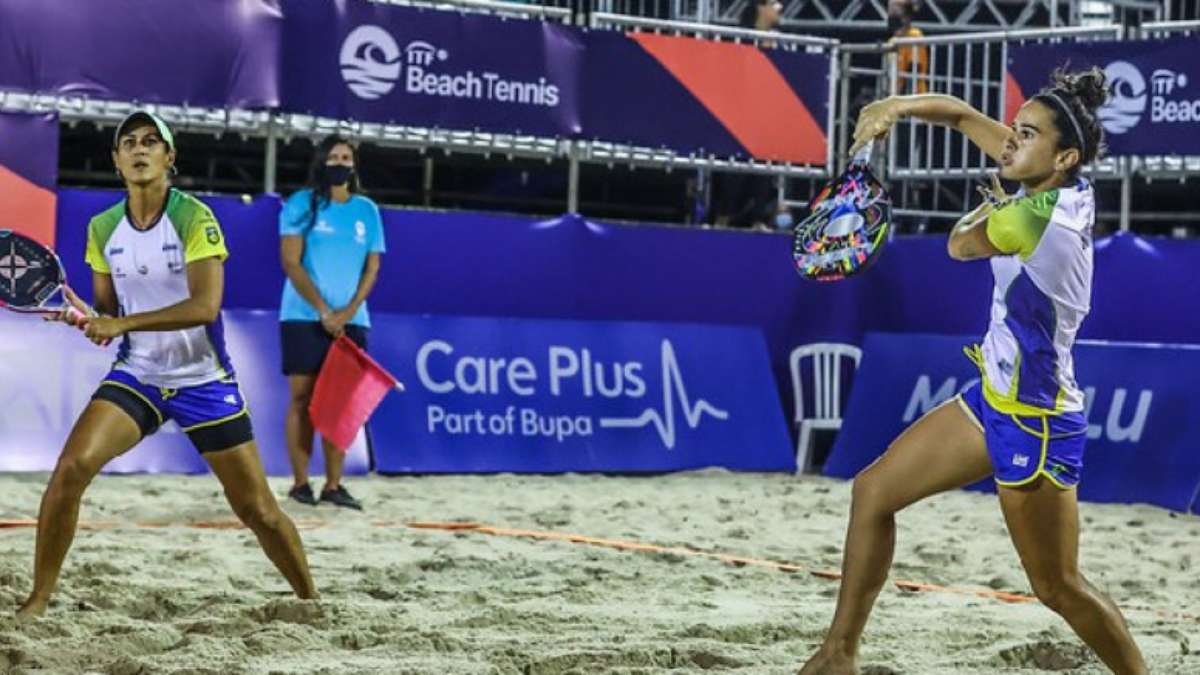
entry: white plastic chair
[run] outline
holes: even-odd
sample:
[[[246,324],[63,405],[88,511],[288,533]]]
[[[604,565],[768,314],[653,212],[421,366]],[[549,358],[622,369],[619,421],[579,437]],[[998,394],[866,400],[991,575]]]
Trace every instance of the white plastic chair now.
[[[843,358],[850,358],[856,371],[861,359],[861,349],[852,345],[837,343],[814,343],[796,347],[790,354],[790,369],[793,385],[794,403],[794,422],[798,425],[797,456],[797,472],[804,473],[810,469],[812,438],[812,430],[839,430],[842,423],[841,408],[841,367]],[[801,362],[810,356],[813,361],[812,411],[810,415],[805,416],[804,395],[801,379]]]

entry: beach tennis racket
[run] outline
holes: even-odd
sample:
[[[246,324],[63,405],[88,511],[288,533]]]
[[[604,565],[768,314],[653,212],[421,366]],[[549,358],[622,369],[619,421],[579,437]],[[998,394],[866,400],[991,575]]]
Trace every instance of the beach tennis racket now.
[[[864,271],[879,255],[891,235],[892,205],[887,190],[871,171],[869,161],[874,142],[867,144],[854,155],[844,173],[823,188],[809,203],[809,215],[794,228],[793,258],[796,269],[803,278],[819,281],[835,281]]]
[[[96,315],[90,308],[71,304],[63,290],[67,288],[65,271],[58,256],[48,247],[24,235],[5,229],[0,229],[0,307],[19,313],[44,315],[57,315],[66,311],[75,320]]]

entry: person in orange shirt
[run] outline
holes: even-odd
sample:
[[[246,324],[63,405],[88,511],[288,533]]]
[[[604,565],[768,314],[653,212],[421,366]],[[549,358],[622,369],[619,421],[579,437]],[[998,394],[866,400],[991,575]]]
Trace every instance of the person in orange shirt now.
[[[928,93],[929,59],[929,50],[927,46],[909,46],[897,49],[897,68],[900,84],[897,94]],[[893,38],[924,37],[923,31],[912,23],[916,14],[920,9],[920,0],[888,0],[888,29]]]

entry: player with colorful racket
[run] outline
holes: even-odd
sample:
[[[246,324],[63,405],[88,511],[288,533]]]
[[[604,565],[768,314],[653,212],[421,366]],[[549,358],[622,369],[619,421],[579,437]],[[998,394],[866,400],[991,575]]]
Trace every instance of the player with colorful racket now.
[[[919,500],[990,477],[995,481],[1005,524],[1033,591],[1042,603],[1061,617],[1114,673],[1141,675],[1148,669],[1117,605],[1085,577],[1079,566],[1079,522],[1076,488],[1081,477],[1087,433],[1084,393],[1074,377],[1072,349],[1079,329],[1090,308],[1093,271],[1092,233],[1096,215],[1095,191],[1081,171],[1103,152],[1103,132],[1097,112],[1108,96],[1105,72],[1096,68],[1076,73],[1056,71],[1050,84],[1027,99],[1008,127],[952,96],[933,94],[890,97],[864,107],[855,129],[855,150],[885,136],[898,121],[909,116],[956,129],[999,165],[999,176],[984,203],[965,215],[952,227],[946,247],[954,260],[987,260],[994,280],[988,311],[989,327],[980,344],[966,350],[980,370],[980,380],[909,426],[875,462],[856,475],[842,567],[842,579],[832,623],[818,650],[800,671],[801,675],[849,675],[857,672],[858,646],[874,603],[888,576],[896,541],[896,513]],[[1012,198],[1002,193],[999,178],[1021,184]]]

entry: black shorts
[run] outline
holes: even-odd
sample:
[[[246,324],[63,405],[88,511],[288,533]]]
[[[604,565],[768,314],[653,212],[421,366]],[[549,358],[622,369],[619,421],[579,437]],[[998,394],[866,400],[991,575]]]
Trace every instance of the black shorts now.
[[[294,321],[281,321],[282,370],[284,375],[317,375],[333,342],[333,338],[325,330],[320,322]],[[345,328],[345,334],[362,349],[366,350],[368,329],[362,326],[347,324]]]

